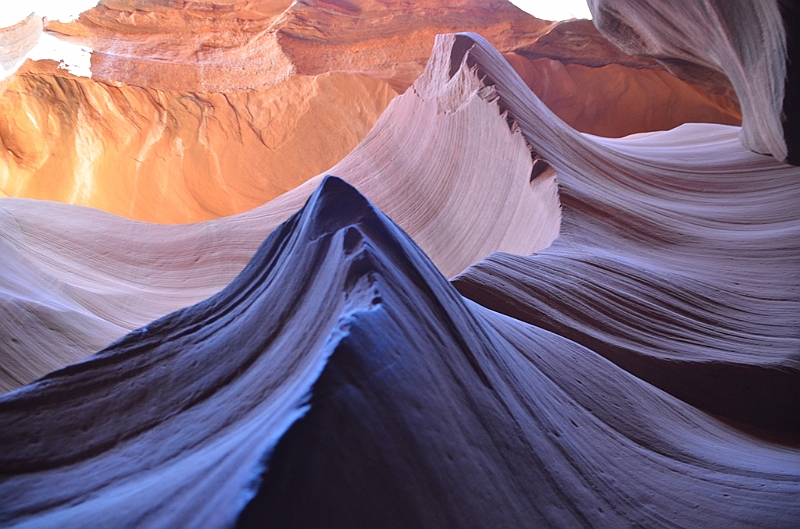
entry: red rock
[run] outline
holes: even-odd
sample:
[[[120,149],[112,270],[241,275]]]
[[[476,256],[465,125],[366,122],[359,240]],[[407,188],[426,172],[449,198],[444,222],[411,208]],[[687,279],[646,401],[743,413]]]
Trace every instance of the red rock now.
[[[740,126],[690,122],[671,130],[611,139],[581,132],[558,118],[488,41],[473,32],[438,36],[425,70],[410,89],[393,100],[358,146],[331,170],[347,179],[317,176],[268,203],[238,215],[186,225],[148,224],[73,205],[25,199],[0,200],[0,355],[0,382],[13,384],[83,357],[100,341],[121,337],[97,353],[0,397],[0,525],[58,526],[347,527],[622,527],[794,527],[800,516],[800,368],[797,312],[800,296],[800,168],[751,152],[739,140]],[[680,65],[700,75],[709,96],[696,112],[728,95],[718,75]],[[760,92],[776,80],[758,78],[763,65],[742,61],[748,84]],[[750,57],[765,53],[753,35],[743,35],[736,51]],[[568,63],[566,70],[617,68],[590,54],[586,64]],[[713,34],[727,30],[724,21],[687,20]],[[338,3],[325,14],[363,14],[356,5]],[[659,78],[659,71],[633,58],[645,79]],[[575,58],[580,39],[571,38],[565,55]],[[651,19],[630,27],[633,34],[654,25]],[[553,58],[509,55],[534,64]]]
[[[76,78],[48,63],[28,64],[8,84],[0,102],[0,193],[90,206],[133,219],[161,223],[195,222],[247,211],[274,198],[332,167],[360,142],[397,91],[403,92],[422,71],[437,32],[477,30],[504,53],[533,89],[561,117],[580,130],[610,136],[670,128],[686,121],[739,122],[736,105],[719,84],[715,95],[670,76],[656,61],[628,57],[608,42],[587,22],[552,24],[539,21],[501,0],[403,4],[367,1],[354,3],[296,2],[191,2],[179,8],[161,3],[114,0],[97,6],[72,23],[49,22],[47,30],[92,47],[92,79]]]

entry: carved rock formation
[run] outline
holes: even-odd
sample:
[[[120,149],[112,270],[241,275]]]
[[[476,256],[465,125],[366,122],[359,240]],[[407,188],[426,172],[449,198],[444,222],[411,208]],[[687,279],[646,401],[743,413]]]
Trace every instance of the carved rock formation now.
[[[5,194],[91,206],[122,216],[145,221],[167,223],[194,222],[247,211],[291,189],[336,163],[358,144],[396,93],[384,83],[358,74],[328,73],[315,76],[293,76],[284,82],[263,90],[214,93],[167,91],[128,85],[114,86],[58,72],[51,66],[49,73],[23,74],[10,84],[0,100],[0,127],[9,134],[0,133],[5,149],[5,167],[0,166],[0,177]]]
[[[272,199],[332,167],[361,141],[393,97],[407,88],[421,73],[437,33],[469,30],[478,31],[504,53],[542,99],[561,117],[578,130],[608,136],[667,129],[691,120],[738,124],[740,117],[735,96],[722,79],[709,93],[709,82],[702,86],[679,81],[654,60],[629,58],[604,39],[589,22],[543,23],[503,1],[425,2],[406,4],[376,2],[192,2],[178,9],[162,2],[105,1],[73,23],[48,22],[48,31],[92,48],[92,79],[75,77],[48,61],[28,63],[7,85],[0,101],[0,192],[6,196],[36,198],[90,206],[129,218],[158,223],[196,222],[247,211]]]
[[[80,206],[16,198],[0,200],[0,361],[6,388],[55,371],[0,397],[0,526],[396,527],[662,526],[794,527],[800,516],[800,329],[800,169],[746,149],[738,126],[689,122],[669,131],[610,138],[580,132],[559,118],[521,77],[540,56],[497,49],[475,32],[438,35],[426,68],[410,88],[394,99],[357,147],[329,171],[341,178],[317,176],[262,206],[238,215],[187,225],[146,224]],[[708,102],[728,95],[717,74],[702,74]],[[577,35],[581,27],[554,26],[549,29]],[[358,20],[358,6],[335,4]]]
[[[91,525],[288,527],[465,526],[660,524],[697,525],[711,519],[729,524],[783,526],[799,516],[798,451],[773,446],[745,436],[629,374],[572,341],[486,309],[460,297],[413,242],[398,227],[340,179],[326,179],[305,207],[270,235],[242,273],[218,295],[145,326],[87,360],[54,373],[0,400],[0,465],[2,469],[0,521],[5,524],[28,521],[63,526]]]
[[[626,54],[607,41],[588,20],[572,20],[556,24],[533,44],[519,47],[504,56],[532,90],[558,117],[577,130],[603,136],[618,137],[648,131],[667,130],[688,122],[704,122],[737,125],[742,121],[736,96],[725,76],[707,77],[686,82],[665,71],[656,61]]]
[[[239,273],[263,239],[302,205],[323,177],[315,177],[305,184],[260,207],[239,215],[197,224],[172,226],[139,223],[86,208],[24,199],[4,199],[0,220],[6,273],[0,276],[0,286],[5,294],[0,300],[0,345],[0,387],[6,390],[31,381],[62,365],[82,359],[121,335],[169,312],[198,302],[224,287]],[[553,171],[531,182],[532,162],[530,150],[518,128],[512,131],[497,102],[494,88],[484,86],[466,64],[455,63],[456,72],[446,51],[432,59],[426,72],[405,95],[395,98],[362,143],[330,171],[353,183],[405,228],[448,278],[497,249],[528,255],[549,245],[558,234],[559,208]]]
[[[785,161],[789,154],[784,132],[784,121],[789,118],[794,122],[799,118],[793,109],[788,117],[784,111],[795,108],[783,106],[787,88],[787,27],[797,22],[796,8],[790,3],[777,0],[739,0],[732,2],[716,0],[633,3],[617,0],[589,0],[589,6],[597,26],[606,36],[630,53],[658,59],[685,78],[702,81],[725,74],[738,94],[743,116],[741,133],[743,144],[749,149],[774,156],[780,161]]]

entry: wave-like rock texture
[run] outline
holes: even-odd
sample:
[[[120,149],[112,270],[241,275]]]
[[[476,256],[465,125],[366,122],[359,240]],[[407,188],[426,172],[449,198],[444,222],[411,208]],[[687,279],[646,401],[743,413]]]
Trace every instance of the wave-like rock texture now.
[[[588,346],[633,373],[695,405],[731,419],[774,430],[800,432],[800,327],[796,309],[800,306],[800,216],[795,205],[800,197],[800,169],[749,152],[734,138],[739,129],[712,125],[693,125],[639,139],[613,140],[581,135],[558,121],[538,99],[525,97],[522,81],[480,37],[460,36],[477,42],[468,55],[496,85],[500,101],[514,116],[532,147],[557,169],[564,218],[560,237],[554,246],[537,256],[493,255],[455,279],[460,291],[489,307],[555,331]]]
[[[362,140],[397,92],[404,90],[421,74],[436,33],[468,29],[483,31],[505,50],[515,43],[532,41],[547,25],[503,1],[408,4],[372,2],[343,3],[274,1],[194,2],[178,7],[160,2],[122,1],[105,1],[72,24],[49,23],[49,31],[92,48],[92,79],[76,78],[55,69],[52,64],[34,65],[20,73],[0,100],[0,139],[5,147],[0,165],[0,190],[8,196],[37,198],[90,206],[138,220],[163,223],[195,222],[250,211],[334,166]]]
[[[392,98],[407,89],[423,70],[436,34],[467,30],[479,32],[508,57],[538,95],[562,118],[581,131],[608,136],[667,129],[688,121],[740,123],[737,99],[724,80],[701,85],[679,81],[654,60],[629,57],[610,44],[587,20],[554,24],[534,19],[503,0],[397,3],[366,0],[348,3],[270,1],[188,2],[179,6],[152,1],[107,0],[69,24],[47,23],[48,32],[92,48],[92,79],[75,77],[48,61],[29,63],[8,82],[0,102],[0,196],[27,197],[89,206],[137,220],[162,223],[197,222],[248,211],[288,191],[337,163],[363,139]]]
[[[715,0],[687,0],[638,3],[615,0],[588,0],[596,26],[610,39],[630,53],[659,59],[684,78],[709,79],[709,70],[724,74],[730,81],[739,97],[743,117],[741,140],[746,147],[757,152],[769,154],[784,162],[790,154],[784,133],[787,116],[797,128],[797,104],[784,105],[784,99],[794,99],[794,94],[785,92],[787,87],[797,89],[797,84],[787,85],[787,68],[794,71],[792,78],[797,79],[797,64],[788,63],[787,27],[796,26],[800,20],[795,3],[776,0],[738,0],[734,2]],[[800,158],[800,145],[794,144],[792,159]]]
[[[329,177],[302,210],[270,235],[239,277],[218,295],[145,326],[89,359],[56,372],[0,399],[0,523],[11,526],[181,526],[384,527],[702,525],[710,519],[728,526],[790,526],[800,515],[800,450],[766,444],[732,429],[631,375],[591,351],[567,339],[481,307],[462,298],[407,235],[345,182]]]
[[[225,287],[241,270],[266,236],[300,207],[322,179],[317,176],[300,187],[263,206],[237,216],[190,225],[157,225],[140,223],[85,208],[33,200],[5,199],[0,204],[0,264],[5,273],[0,274],[0,389],[9,390],[92,353],[131,330],[172,311],[198,302]],[[395,99],[362,143],[331,171],[356,185],[411,235],[448,278],[497,249],[526,255],[549,245],[559,233],[559,204],[552,170],[531,182],[533,163],[529,148],[519,129],[511,129],[496,100],[494,88],[484,86],[466,64],[451,61],[447,50],[431,61],[425,74],[403,95]]]
[[[799,169],[745,149],[737,137],[741,128],[703,123],[631,138],[609,139],[578,132],[550,111],[494,47],[474,33],[439,36],[424,72],[411,88],[394,100],[358,147],[331,170],[364,192],[337,178],[316,177],[262,207],[234,217],[181,226],[150,225],[71,205],[8,198],[1,201],[0,282],[4,365],[9,386],[90,352],[90,340],[123,337],[100,352],[0,397],[0,526],[392,527],[661,526],[795,527],[800,516],[800,324]]]

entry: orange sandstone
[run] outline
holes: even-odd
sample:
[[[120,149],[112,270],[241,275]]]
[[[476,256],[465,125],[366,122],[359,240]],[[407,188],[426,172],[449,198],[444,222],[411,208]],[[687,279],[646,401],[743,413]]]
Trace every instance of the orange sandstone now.
[[[391,2],[254,1],[196,2],[175,5],[152,1],[107,0],[69,24],[49,22],[46,30],[92,48],[92,79],[74,77],[47,60],[28,64],[7,82],[0,99],[0,196],[36,198],[89,206],[137,220],[161,223],[195,222],[244,212],[271,200],[336,164],[362,140],[391,100],[421,74],[436,34],[467,30],[479,32],[498,48],[548,106],[571,126],[597,135],[614,136],[670,128],[689,120],[737,124],[740,118],[735,97],[724,82],[701,86],[678,80],[654,60],[630,57],[605,40],[589,21],[553,23],[537,20],[503,0],[399,3]]]

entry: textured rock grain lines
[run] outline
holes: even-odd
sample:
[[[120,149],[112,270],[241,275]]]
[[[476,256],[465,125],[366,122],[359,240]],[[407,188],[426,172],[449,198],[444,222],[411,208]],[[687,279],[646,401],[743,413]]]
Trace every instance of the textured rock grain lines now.
[[[354,183],[410,233],[446,275],[451,276],[497,249],[527,254],[547,246],[557,235],[559,216],[557,195],[552,175],[531,186],[531,155],[521,133],[510,131],[496,104],[479,97],[480,83],[465,65],[461,73],[439,86],[430,86],[431,80],[421,79],[417,88],[394,100],[361,144],[330,171]],[[96,211],[22,200],[8,200],[4,207],[8,214],[2,236],[53,280],[43,287],[58,299],[80,300],[82,318],[98,319],[107,342],[168,312],[198,302],[229,283],[242,268],[263,237],[300,206],[322,179],[318,176],[272,202],[241,215],[188,226],[150,225],[112,217]],[[23,359],[28,355],[19,344],[38,342],[36,328],[9,328],[2,338],[6,353]],[[75,361],[94,351],[98,342],[83,343],[79,331],[66,325],[64,348]],[[18,381],[29,381],[45,372],[18,373]],[[113,314],[114,328],[101,323]],[[52,218],[59,218],[57,227],[52,226]],[[53,346],[42,343],[38,346],[47,349]],[[9,379],[7,388],[17,385]],[[20,287],[8,286],[12,293]]]
[[[438,36],[424,72],[404,94],[393,99],[360,143],[329,172],[342,178],[316,176],[266,204],[238,215],[186,225],[148,225],[79,206],[5,198],[0,207],[0,383],[7,390],[49,374],[0,397],[0,526],[282,527],[701,527],[794,527],[800,517],[800,311],[800,169],[744,149],[739,126],[689,123],[668,131],[614,140],[582,133],[558,118],[486,39],[469,32]],[[387,9],[380,3],[311,6],[310,2],[232,5],[219,16],[248,13],[247,35],[201,35],[194,41],[213,63],[263,37],[265,19],[280,19],[286,41],[331,42],[331,54],[290,58],[307,71],[336,64],[336,53],[351,46],[358,24]],[[262,145],[248,99],[224,94],[180,96],[212,155],[221,160],[228,152],[213,148],[212,126]],[[115,0],[66,30],[107,39],[126,2]],[[121,99],[72,79],[48,86],[85,95],[88,104],[74,115],[118,106]],[[151,152],[186,136],[169,137],[169,97],[129,86],[112,93],[157,100],[168,125]],[[129,17],[152,30],[142,12],[158,13],[164,25],[189,24],[166,6],[145,3]],[[745,127],[774,138],[748,121],[761,111],[769,122],[774,100],[758,96],[745,101]],[[556,25],[540,49],[563,37],[584,43],[583,30]],[[317,74],[285,90],[313,90],[336,74]],[[709,48],[747,69],[754,66],[732,49]],[[703,86],[725,99],[725,87],[712,75]],[[366,53],[345,57],[342,64],[365,69]],[[197,155],[197,142],[182,147],[181,164]],[[341,20],[341,34],[314,33]],[[550,167],[533,179],[533,157]],[[217,187],[238,185],[219,170]],[[624,20],[611,1],[603,13]],[[395,21],[402,27],[414,18],[404,11]],[[176,72],[181,71],[180,45],[174,46]],[[706,73],[721,65],[700,59]],[[108,73],[119,58],[105,57]],[[312,12],[324,23],[308,24]]]
[[[788,526],[798,517],[798,451],[748,437],[647,384],[572,341],[494,312],[461,298],[408,236],[343,181],[327,178],[303,209],[271,234],[239,277],[216,296],[147,325],[85,361],[56,372],[0,399],[1,444],[0,519],[4,524],[112,525],[295,526],[378,526],[617,525],[624,524],[692,526],[712,518],[733,526]]]

